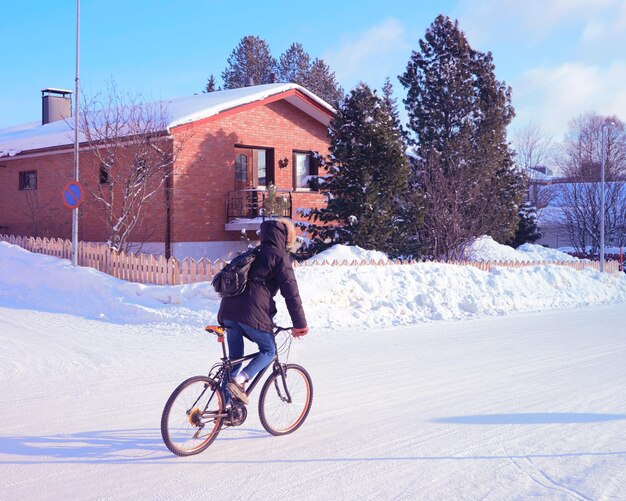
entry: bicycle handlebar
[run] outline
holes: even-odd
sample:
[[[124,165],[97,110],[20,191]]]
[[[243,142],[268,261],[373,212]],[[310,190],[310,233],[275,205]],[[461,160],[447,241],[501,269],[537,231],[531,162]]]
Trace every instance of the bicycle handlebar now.
[[[276,325],[275,325],[273,330],[273,334],[276,335],[281,332],[287,331],[291,331],[293,328],[293,326],[287,327],[283,327]]]

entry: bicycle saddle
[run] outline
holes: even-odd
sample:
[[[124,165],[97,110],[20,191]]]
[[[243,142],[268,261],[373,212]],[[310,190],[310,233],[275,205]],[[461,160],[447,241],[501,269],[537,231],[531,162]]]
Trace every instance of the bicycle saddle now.
[[[205,331],[210,332],[218,336],[224,336],[225,333],[225,329],[223,327],[214,325],[207,325],[209,326],[205,326]]]

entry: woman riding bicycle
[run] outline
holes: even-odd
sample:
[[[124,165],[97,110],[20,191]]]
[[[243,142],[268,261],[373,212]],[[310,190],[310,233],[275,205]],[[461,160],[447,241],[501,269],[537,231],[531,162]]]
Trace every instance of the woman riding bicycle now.
[[[218,315],[218,322],[227,329],[227,341],[231,358],[239,358],[244,356],[244,336],[259,345],[259,352],[243,370],[239,371],[241,365],[233,367],[233,377],[226,388],[246,405],[248,400],[245,390],[245,383],[270,364],[276,354],[276,350],[272,332],[273,318],[277,313],[274,297],[279,289],[284,299],[293,324],[292,336],[299,337],[309,333],[289,252],[295,248],[296,240],[295,228],[290,219],[281,218],[263,221],[260,228],[260,245],[255,259],[249,271],[247,285],[243,293],[222,299]]]

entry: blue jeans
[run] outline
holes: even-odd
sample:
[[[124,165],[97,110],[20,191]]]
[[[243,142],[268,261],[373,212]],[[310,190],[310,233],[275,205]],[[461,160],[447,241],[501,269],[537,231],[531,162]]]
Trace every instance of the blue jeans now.
[[[224,324],[227,330],[227,339],[229,351],[229,355],[231,359],[240,358],[244,356],[244,335],[258,345],[259,353],[253,358],[243,370],[250,380],[271,363],[276,354],[276,350],[274,338],[272,333],[259,330],[244,324],[228,320],[224,320]],[[233,367],[232,377],[239,373],[241,363]]]

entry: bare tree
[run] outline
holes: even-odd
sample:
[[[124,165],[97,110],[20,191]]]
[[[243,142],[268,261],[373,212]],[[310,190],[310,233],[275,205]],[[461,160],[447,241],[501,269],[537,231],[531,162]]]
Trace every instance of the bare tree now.
[[[500,217],[501,213],[493,210],[494,200],[498,199],[498,194],[511,189],[523,182],[520,176],[509,170],[503,170],[502,175],[489,180],[485,179],[481,183],[477,182],[476,170],[468,166],[445,171],[438,160],[438,155],[431,152],[425,162],[426,169],[418,174],[416,181],[423,191],[428,209],[424,218],[424,240],[429,242],[434,256],[440,259],[453,260],[462,259],[466,254],[466,248],[475,240],[476,236],[491,234],[494,230],[499,231],[508,222]],[[517,205],[510,205],[509,212],[513,215],[517,210]]]
[[[519,170],[524,172],[528,179],[529,187],[527,201],[532,203],[538,210],[548,206],[554,195],[553,187],[547,184],[541,170],[555,163],[556,146],[552,138],[544,133],[540,126],[533,122],[529,122],[514,132],[513,141],[515,152],[515,162]]]
[[[595,114],[584,114],[570,121],[566,138],[562,167],[566,177],[588,181],[600,181],[601,172],[602,126],[606,124],[605,176],[607,181],[622,180],[626,177],[626,131],[623,123],[617,116],[605,117]]]
[[[174,141],[167,133],[168,115],[166,105],[161,102],[144,102],[139,97],[121,93],[112,82],[106,92],[84,100],[80,120],[80,129],[89,145],[89,152],[96,162],[96,179],[89,186],[89,190],[102,210],[101,214],[108,231],[108,245],[118,251],[125,248],[133,231],[140,225],[144,209],[149,202],[160,194],[165,194],[167,180],[172,176],[175,162],[186,140],[178,138]],[[165,195],[163,203],[167,203]]]
[[[577,252],[597,254],[600,247],[600,206],[601,188],[599,183],[570,182],[559,185],[560,191],[559,195],[563,205],[562,221],[573,245]],[[613,182],[605,183],[605,241],[608,246],[621,246],[626,244],[626,188],[623,182]]]
[[[54,199],[50,198],[44,201],[37,190],[25,190],[24,197],[21,198],[18,209],[26,219],[29,235],[39,237],[50,237],[50,228],[54,220],[54,216],[51,211],[54,206]]]
[[[516,153],[515,161],[519,168],[526,171],[541,166],[546,166],[554,161],[554,143],[551,137],[545,135],[540,126],[533,122],[529,122],[515,131],[513,141]]]
[[[604,218],[606,243],[610,246],[618,246],[626,244],[626,133],[624,125],[617,117],[604,117],[594,114],[585,114],[570,121],[563,159],[564,172],[569,182],[558,185],[559,205],[563,208],[562,221],[573,245],[578,252],[587,252],[598,253],[600,245],[600,226],[601,172],[602,126],[606,123],[605,189],[605,209]]]

